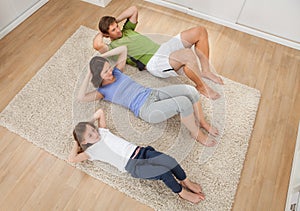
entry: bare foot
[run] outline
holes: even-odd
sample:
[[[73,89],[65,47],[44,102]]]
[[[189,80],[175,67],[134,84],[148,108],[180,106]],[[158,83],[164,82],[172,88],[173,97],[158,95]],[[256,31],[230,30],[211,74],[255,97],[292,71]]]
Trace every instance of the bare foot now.
[[[196,87],[196,88],[199,92],[205,96],[210,99],[215,100],[219,98],[220,98],[220,94],[219,94],[212,89],[210,87],[206,85],[206,87]]]
[[[195,204],[199,203],[202,200],[204,200],[204,196],[203,198],[200,194],[197,194],[190,192],[183,188],[181,192],[177,194],[180,196],[180,197]]]
[[[210,71],[204,71],[206,72],[202,72],[201,76],[208,79],[213,81],[218,84],[224,85],[224,83],[221,77],[218,76]]]
[[[218,129],[212,126],[207,123],[204,123],[200,125],[210,134],[215,137],[219,135],[219,133]]]
[[[203,134],[200,130],[199,133],[196,139],[196,141],[201,143],[203,145],[208,147],[212,147],[216,145],[217,141],[216,143],[215,139],[209,136],[204,134]]]
[[[200,185],[194,182],[193,182],[187,178],[186,179],[180,182],[182,186],[197,194],[202,193],[202,189]]]

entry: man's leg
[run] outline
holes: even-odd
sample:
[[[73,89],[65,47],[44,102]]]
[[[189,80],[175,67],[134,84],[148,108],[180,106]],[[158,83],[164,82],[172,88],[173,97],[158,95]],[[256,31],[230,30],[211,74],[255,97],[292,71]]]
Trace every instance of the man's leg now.
[[[196,89],[202,94],[207,97],[212,99],[216,99],[220,97],[220,95],[204,83],[205,82],[201,79],[201,75],[196,56],[195,55],[191,49],[185,48],[187,49],[184,49],[178,50],[170,54],[169,62],[170,64],[174,69],[175,71],[179,70],[183,65],[184,74],[185,73],[187,77],[193,81],[196,85]]]
[[[208,35],[207,31],[204,27],[198,26],[200,27],[195,27],[181,32],[181,38],[183,43],[186,48],[191,48],[193,44],[194,46],[195,44],[195,51],[199,59],[200,59],[202,70],[201,76],[209,79],[219,84],[223,84],[223,82],[221,78],[215,74],[211,72],[210,68],[209,59],[209,48]]]

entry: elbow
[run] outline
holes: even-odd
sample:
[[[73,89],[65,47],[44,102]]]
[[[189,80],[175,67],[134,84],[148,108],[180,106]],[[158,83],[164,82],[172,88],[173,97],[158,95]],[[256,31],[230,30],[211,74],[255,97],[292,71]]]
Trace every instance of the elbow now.
[[[138,10],[137,6],[133,6],[131,7],[133,12],[136,13],[138,12]]]
[[[84,97],[80,96],[78,96],[77,99],[79,102],[85,102],[84,99]]]
[[[74,158],[73,157],[69,157],[68,160],[68,162],[73,163],[75,163],[76,162]]]

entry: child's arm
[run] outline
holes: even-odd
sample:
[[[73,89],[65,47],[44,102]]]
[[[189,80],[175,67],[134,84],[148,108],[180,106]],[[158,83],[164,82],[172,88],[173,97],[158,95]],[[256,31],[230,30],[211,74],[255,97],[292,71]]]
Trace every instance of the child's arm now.
[[[106,128],[106,123],[104,111],[102,109],[98,109],[94,114],[92,120],[95,121],[97,120],[98,122],[98,127],[101,128]]]
[[[72,163],[75,163],[87,160],[88,158],[89,160],[89,156],[84,152],[78,153],[80,149],[80,148],[77,142],[75,140],[75,142],[68,158],[68,161]]]
[[[88,86],[89,83],[92,77],[92,74],[88,68],[87,74],[83,81],[78,93],[78,100],[82,102],[89,102],[102,99],[103,97],[103,95],[96,90],[89,92],[87,92]]]
[[[125,46],[120,46],[118,47],[106,52],[106,53],[101,54],[102,57],[107,57],[114,56],[118,55],[118,58],[116,63],[116,67],[123,72],[123,70],[126,64],[127,54],[127,47]]]

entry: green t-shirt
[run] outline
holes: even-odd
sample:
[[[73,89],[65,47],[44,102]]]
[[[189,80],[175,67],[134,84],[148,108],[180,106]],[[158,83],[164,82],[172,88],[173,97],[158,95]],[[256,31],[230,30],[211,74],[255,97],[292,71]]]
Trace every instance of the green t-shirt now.
[[[128,56],[134,57],[135,59],[139,60],[144,64],[146,65],[151,58],[153,56],[160,46],[160,45],[156,43],[147,37],[135,31],[134,31],[136,27],[137,24],[135,24],[127,20],[123,27],[122,31],[123,35],[122,37],[116,40],[113,40],[109,45],[109,49],[111,49],[115,48],[119,46],[126,45],[127,47],[128,52]],[[127,63],[131,65],[135,66],[135,62],[134,64],[130,59],[127,59]]]

